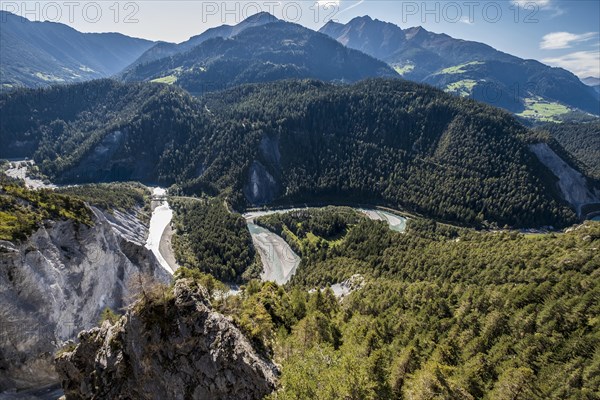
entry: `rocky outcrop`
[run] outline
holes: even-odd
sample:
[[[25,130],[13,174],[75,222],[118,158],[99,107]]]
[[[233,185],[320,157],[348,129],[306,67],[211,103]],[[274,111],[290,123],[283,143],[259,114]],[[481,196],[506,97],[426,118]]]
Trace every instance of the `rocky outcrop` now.
[[[261,163],[255,160],[249,169],[247,182],[244,187],[244,193],[248,201],[253,205],[264,205],[274,200],[278,194],[279,186],[275,179]]]
[[[142,275],[167,283],[171,278],[158,264],[151,252],[143,247],[148,228],[136,218],[134,213],[104,213],[97,209],[92,209],[95,215],[93,226],[79,225],[70,220],[62,221],[48,221],[25,242],[18,244],[0,241],[0,391],[13,387],[23,388],[57,382],[58,378],[53,365],[54,352],[67,340],[74,339],[79,331],[97,326],[101,311],[107,307],[117,311],[133,301],[134,279]]]
[[[557,154],[545,143],[537,143],[529,146],[530,150],[536,155],[540,162],[550,170],[555,175],[558,180],[557,184],[562,196],[564,200],[571,204],[580,217],[582,214],[582,207],[586,205],[600,203],[600,198],[594,192],[586,177],[574,169]]]
[[[179,280],[173,289],[163,289],[163,295],[153,295],[154,300],[141,300],[113,325],[107,321],[99,328],[80,333],[78,346],[72,351],[61,355],[57,358],[57,369],[63,381],[63,387],[67,399],[203,399],[210,400],[229,399],[233,400],[260,399],[272,391],[276,383],[276,370],[273,364],[260,357],[246,339],[230,320],[212,309],[206,291],[189,280]]]
[[[335,284],[331,286],[332,291],[337,298],[342,299],[344,298],[353,292],[362,289],[365,285],[365,280],[363,276],[359,274],[355,274],[348,279],[340,283]]]

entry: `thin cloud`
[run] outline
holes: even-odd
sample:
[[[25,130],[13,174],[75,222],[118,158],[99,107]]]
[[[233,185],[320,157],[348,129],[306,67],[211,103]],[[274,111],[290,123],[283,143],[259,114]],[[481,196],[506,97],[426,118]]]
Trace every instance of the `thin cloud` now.
[[[461,16],[460,22],[465,24],[472,25],[474,24],[474,21],[467,16],[463,16],[462,18]]]
[[[527,6],[529,4],[533,4],[541,8],[550,5],[551,1],[549,0],[512,0],[512,3],[518,6],[523,7]]]
[[[567,69],[582,78],[591,76],[596,77],[600,77],[600,51],[582,51],[570,53],[559,57],[549,58],[541,60],[545,63],[550,65]]]
[[[567,32],[554,32],[544,36],[540,44],[540,48],[546,50],[562,49],[571,48],[574,44],[583,42],[588,41],[597,37],[598,33],[592,32],[581,34],[575,34]]]
[[[559,16],[565,14],[565,12],[562,8],[555,4],[554,0],[511,0],[511,3],[519,7],[526,9],[531,9],[532,4],[537,10],[542,10],[548,12],[552,11],[553,12],[550,16],[550,18],[554,18]]]

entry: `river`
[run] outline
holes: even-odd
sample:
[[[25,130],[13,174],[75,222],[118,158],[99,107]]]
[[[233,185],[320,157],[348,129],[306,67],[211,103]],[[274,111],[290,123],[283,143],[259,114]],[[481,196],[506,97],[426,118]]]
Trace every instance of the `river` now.
[[[369,209],[358,209],[363,213],[369,218],[373,220],[382,221],[387,222],[387,223],[391,230],[398,232],[405,232],[407,219],[392,213],[385,211]]]
[[[153,199],[152,204],[153,210],[149,230],[149,234],[145,247],[151,250],[163,268],[172,275],[177,267],[174,256],[169,252],[172,233],[170,229],[170,224],[173,217],[173,212],[166,199],[167,189],[157,187],[153,189]],[[39,189],[46,188],[53,189],[58,187],[55,185],[38,179],[32,178],[28,175],[28,168],[35,165],[34,160],[11,160],[9,168],[6,170],[6,174],[10,177],[24,180],[27,187],[31,189]]]
[[[264,281],[271,281],[280,284],[284,284],[288,282],[295,273],[301,259],[291,248],[284,239],[272,232],[259,226],[254,223],[255,219],[264,216],[279,213],[287,213],[300,210],[300,208],[289,208],[291,209],[261,211],[257,211],[244,214],[254,245],[258,252],[263,265],[263,272],[260,278]],[[364,214],[370,219],[387,222],[391,230],[398,232],[404,232],[406,228],[406,223],[407,219],[389,212],[379,210],[355,208],[356,210]]]
[[[169,264],[161,252],[161,242],[164,238],[165,231],[170,225],[173,215],[173,211],[170,207],[166,198],[167,193],[166,189],[160,188],[153,188],[153,210],[149,229],[149,233],[145,247],[151,250],[163,268],[172,275],[175,268]]]
[[[263,272],[260,277],[264,281],[272,281],[281,284],[286,284],[294,274],[300,262],[300,258],[281,237],[259,226],[252,223],[248,223],[248,228],[251,234],[255,248],[257,249],[263,264]]]

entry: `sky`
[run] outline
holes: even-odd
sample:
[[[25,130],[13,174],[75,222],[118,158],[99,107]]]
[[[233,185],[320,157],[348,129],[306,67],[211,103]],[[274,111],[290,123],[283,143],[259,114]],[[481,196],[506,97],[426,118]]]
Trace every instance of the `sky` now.
[[[330,20],[344,23],[358,16],[368,15],[379,20],[395,23],[403,28],[421,25],[428,30],[462,39],[483,42],[505,52],[527,59],[536,59],[550,65],[563,67],[583,78],[589,76],[600,77],[600,0],[530,0],[466,1],[334,0],[304,0],[214,1],[195,0],[181,1],[149,0],[141,1],[74,1],[1,1],[0,9],[21,15],[31,20],[42,20],[65,23],[82,32],[118,32],[131,36],[173,42],[181,42],[210,28],[224,24],[232,25],[259,11],[270,12],[278,18],[298,23],[313,29],[318,29]]]

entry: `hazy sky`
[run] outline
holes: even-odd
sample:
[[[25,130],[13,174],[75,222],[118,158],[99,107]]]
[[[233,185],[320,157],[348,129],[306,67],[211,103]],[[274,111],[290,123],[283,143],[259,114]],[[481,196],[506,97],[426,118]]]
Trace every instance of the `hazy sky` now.
[[[600,77],[600,0],[594,0],[417,1],[346,0],[296,1],[199,1],[195,0],[183,1],[148,0],[143,1],[2,1],[0,7],[33,20],[47,20],[64,23],[84,32],[118,32],[147,39],[180,42],[209,28],[223,24],[234,24],[259,11],[272,12],[277,18],[299,23],[313,29],[317,29],[332,19],[344,23],[357,16],[369,15],[374,18],[394,23],[403,28],[420,25],[431,31],[448,34],[457,38],[484,42],[500,50],[525,58],[537,59],[551,65],[567,68],[582,77],[591,76]]]

